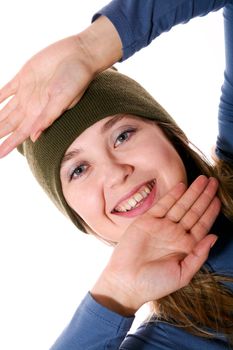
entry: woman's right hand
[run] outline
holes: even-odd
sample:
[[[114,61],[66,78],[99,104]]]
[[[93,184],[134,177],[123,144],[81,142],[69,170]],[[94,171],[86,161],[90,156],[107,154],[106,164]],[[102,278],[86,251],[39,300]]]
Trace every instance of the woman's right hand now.
[[[78,35],[72,36],[57,42],[49,46],[32,57],[22,68],[11,81],[6,84],[0,91],[0,103],[4,102],[7,98],[12,97],[0,112],[0,139],[7,136],[6,140],[0,145],[0,158],[6,155],[26,139],[30,136],[33,141],[37,139],[42,131],[49,127],[65,110],[74,106],[81,98],[89,84],[96,74],[111,66],[121,58],[122,52],[122,45],[118,34],[112,23],[105,17],[100,17],[84,31]]]
[[[134,221],[126,231],[114,251],[109,262],[91,291],[94,298],[101,304],[124,316],[132,315],[146,302],[159,299],[187,285],[195,274],[201,267],[207,258],[211,247],[216,242],[216,236],[212,234],[207,235],[220,211],[220,202],[216,195],[218,184],[217,180],[213,178],[208,179],[204,176],[199,176],[187,190],[184,184],[179,184],[156,203],[152,209]]]

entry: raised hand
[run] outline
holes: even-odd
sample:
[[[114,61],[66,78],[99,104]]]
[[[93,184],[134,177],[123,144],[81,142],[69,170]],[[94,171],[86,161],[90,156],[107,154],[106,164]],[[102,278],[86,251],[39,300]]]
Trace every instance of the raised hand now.
[[[186,191],[185,184],[179,184],[157,202],[153,208],[133,222],[122,237],[115,249],[109,262],[91,292],[95,299],[105,306],[124,315],[129,315],[134,313],[146,302],[163,297],[187,285],[206,260],[210,249],[216,240],[216,236],[211,234],[207,235],[220,211],[220,202],[216,195],[218,184],[217,180],[213,178],[208,179],[204,176],[199,176]]]
[[[12,97],[0,112],[0,138],[8,136],[0,147],[0,157],[5,156],[26,139],[30,136],[34,142],[44,130],[50,125],[61,115],[63,111],[72,107],[79,101],[91,81],[97,73],[109,67],[121,58],[121,42],[117,32],[111,22],[105,17],[101,17],[84,31],[76,36],[72,36],[57,42],[38,53],[27,62],[11,81],[6,84],[0,91],[0,103],[4,102],[7,98]],[[105,40],[101,40],[104,36]]]

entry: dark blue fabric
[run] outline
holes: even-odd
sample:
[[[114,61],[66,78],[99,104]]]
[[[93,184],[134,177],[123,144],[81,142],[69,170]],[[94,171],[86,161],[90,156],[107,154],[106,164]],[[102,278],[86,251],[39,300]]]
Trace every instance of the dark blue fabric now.
[[[87,350],[118,349],[126,334],[132,324],[134,317],[128,318],[123,317],[103,307],[96,302],[89,293],[88,293],[80,305],[70,323],[60,336],[57,341],[51,349],[52,350]]]
[[[233,162],[233,14],[232,5],[227,5],[224,9],[224,19],[225,41],[225,56],[226,64],[224,76],[224,83],[222,87],[222,93],[220,101],[219,110],[219,135],[217,141],[217,148],[216,152],[219,158],[232,162]]]
[[[153,39],[162,33],[171,29],[174,25],[186,22],[196,16],[201,16],[225,6],[224,10],[226,51],[226,62],[225,79],[222,89],[222,93],[219,110],[219,135],[217,143],[217,153],[220,158],[233,161],[233,54],[233,1],[207,0],[114,0],[95,15],[94,19],[101,15],[107,16],[115,26],[123,43],[124,54],[123,59],[127,58],[143,47],[148,45]],[[221,334],[216,335],[214,340],[209,340],[192,335],[179,328],[160,322],[151,322],[143,325],[133,334],[127,335],[134,318],[125,318],[99,305],[88,293],[70,322],[51,350],[144,350],[230,350],[229,346]],[[220,215],[211,231],[220,236],[210,255],[206,265],[213,271],[233,276],[233,225]]]
[[[226,343],[225,339],[220,336],[214,340],[210,339],[201,338],[187,333],[180,328],[177,328],[168,324],[162,323],[157,324],[152,322],[144,326],[139,327],[136,334],[127,336],[120,349],[135,350],[230,350],[230,346]]]
[[[133,0],[114,0],[94,15],[93,20],[97,19],[100,15],[104,15],[109,18],[116,28],[121,38],[123,46],[123,56],[122,60],[124,60],[131,56],[137,51],[150,44],[152,40],[159,36],[162,33],[168,31],[174,26],[181,23],[186,23],[191,19],[198,16],[203,16],[212,11],[218,10],[231,1],[215,0]]]

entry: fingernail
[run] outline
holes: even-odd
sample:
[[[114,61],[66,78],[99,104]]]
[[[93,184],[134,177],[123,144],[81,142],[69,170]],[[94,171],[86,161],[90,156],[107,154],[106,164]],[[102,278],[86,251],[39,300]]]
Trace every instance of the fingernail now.
[[[218,238],[217,236],[213,242],[212,241],[211,248],[215,245],[215,244],[218,239]]]
[[[32,142],[35,142],[40,136],[42,132],[40,129],[39,131],[38,131],[32,135],[30,137]]]

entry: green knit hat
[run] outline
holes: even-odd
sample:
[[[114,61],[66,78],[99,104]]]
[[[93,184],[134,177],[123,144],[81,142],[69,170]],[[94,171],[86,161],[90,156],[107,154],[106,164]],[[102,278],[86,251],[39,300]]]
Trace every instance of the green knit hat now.
[[[108,69],[97,76],[91,83],[80,101],[71,109],[65,112],[46,130],[41,135],[38,140],[34,143],[29,138],[22,144],[17,149],[25,156],[34,175],[42,187],[58,208],[71,219],[74,224],[81,230],[86,232],[83,222],[79,217],[68,205],[63,195],[60,178],[60,167],[61,161],[67,149],[80,134],[89,127],[105,117],[123,113],[133,114],[139,116],[159,121],[166,121],[175,124],[174,120],[168,114],[154,99],[151,95],[136,82],[130,78],[112,69]]]

